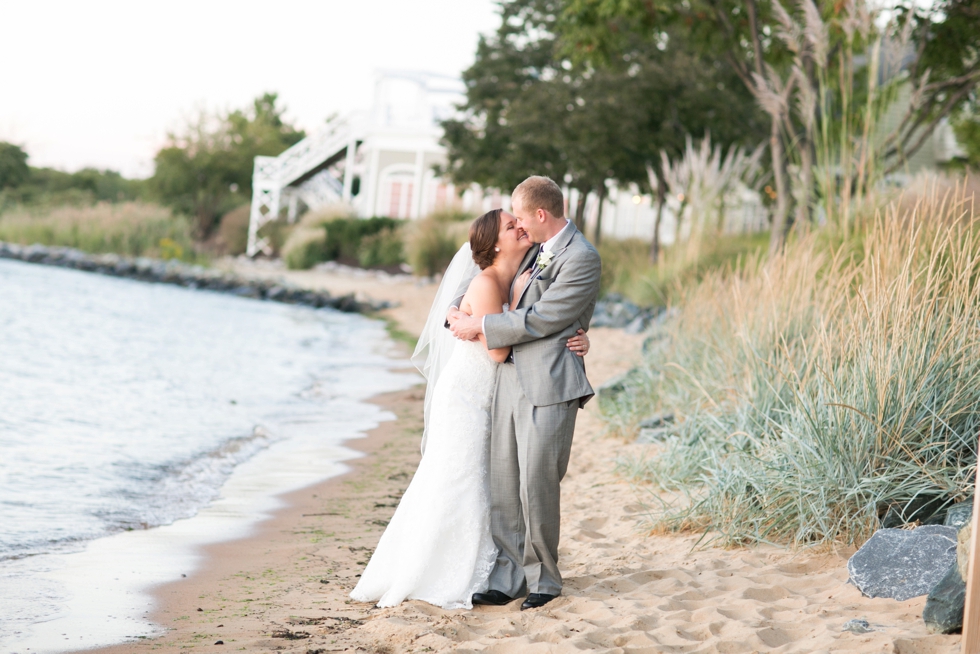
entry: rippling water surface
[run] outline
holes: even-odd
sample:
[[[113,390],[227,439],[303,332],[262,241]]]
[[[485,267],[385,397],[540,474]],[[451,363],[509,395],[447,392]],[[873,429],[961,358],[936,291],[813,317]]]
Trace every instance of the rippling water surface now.
[[[382,326],[361,316],[263,302],[14,262],[0,261],[0,574],[14,564],[23,576],[23,558],[77,550],[90,540],[121,531],[150,528],[193,515],[217,495],[222,484],[237,465],[281,439],[325,439],[350,436],[350,420],[358,421],[359,399],[392,388]],[[31,620],[30,597],[0,615],[0,637],[12,614]]]

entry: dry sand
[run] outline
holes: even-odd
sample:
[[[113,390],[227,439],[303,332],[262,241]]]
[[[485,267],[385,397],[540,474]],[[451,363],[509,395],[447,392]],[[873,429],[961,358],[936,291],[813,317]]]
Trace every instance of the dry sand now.
[[[645,448],[604,435],[594,401],[580,414],[569,471],[563,483],[561,566],[565,580],[564,595],[541,609],[521,612],[518,605],[447,611],[414,600],[384,611],[346,598],[418,464],[423,388],[375,398],[399,417],[351,444],[368,455],[351,463],[351,473],[287,496],[288,507],[262,525],[255,537],[208,547],[204,569],[156,590],[160,608],[151,617],[169,631],[161,638],[100,650],[112,654],[163,650],[324,653],[331,652],[568,652],[587,651],[634,653],[685,652],[857,652],[958,653],[960,636],[928,635],[921,619],[924,597],[905,602],[865,598],[847,582],[846,557],[852,552],[827,553],[795,552],[769,547],[695,549],[697,535],[652,536],[643,528],[645,488],[636,488],[614,472],[616,458]],[[403,305],[385,314],[416,334],[422,325],[435,286],[338,275],[292,274],[292,280],[340,292],[358,292],[374,299],[399,298]],[[640,338],[616,330],[594,329],[588,367],[594,385],[630,367],[639,354]],[[845,621],[866,618],[874,630],[864,635],[841,631]]]

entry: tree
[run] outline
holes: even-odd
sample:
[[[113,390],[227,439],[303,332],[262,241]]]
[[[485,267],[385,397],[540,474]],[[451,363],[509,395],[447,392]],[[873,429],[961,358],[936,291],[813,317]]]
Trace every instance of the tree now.
[[[787,166],[792,155],[800,165],[798,216],[808,218],[814,182],[815,141],[822,136],[826,152],[828,130],[819,135],[816,126],[833,126],[842,151],[835,158],[844,165],[843,195],[874,181],[862,176],[868,165],[860,164],[856,181],[849,178],[849,157],[857,151],[847,143],[862,139],[865,145],[858,149],[863,163],[868,156],[886,162],[885,173],[896,170],[925,143],[939,122],[965,103],[980,79],[980,8],[976,0],[940,0],[925,10],[910,2],[901,6],[899,26],[906,26],[916,47],[914,56],[888,70],[888,65],[873,72],[867,62],[875,62],[887,46],[902,42],[903,34],[877,35],[873,12],[860,0],[841,2],[799,0],[782,4],[776,0],[571,0],[561,16],[566,50],[577,58],[601,64],[628,38],[641,34],[656,42],[669,30],[681,30],[701,51],[716,53],[757,98],[770,117],[770,157],[777,197],[770,251],[780,248],[790,225],[791,197]],[[900,126],[884,140],[883,147],[871,143],[876,87],[875,75],[896,76],[901,65],[913,87],[912,102]],[[833,164],[832,157],[824,152],[825,173]],[[856,102],[841,105],[844,96]]]
[[[306,135],[283,120],[284,108],[277,107],[278,95],[268,92],[255,100],[250,110],[237,110],[216,116],[203,114],[186,126],[182,132],[168,134],[169,143],[158,152],[155,158],[155,172],[149,183],[159,199],[170,206],[195,218],[195,230],[197,238],[206,238],[216,226],[221,215],[251,197],[251,184],[255,155],[276,156]]]
[[[607,179],[647,186],[646,164],[659,161],[661,149],[674,153],[682,151],[686,134],[710,131],[720,143],[758,139],[760,120],[751,96],[743,91],[729,70],[699,56],[681,40],[667,36],[656,43],[640,38],[624,39],[606,66],[577,65],[560,49],[563,38],[558,18],[565,3],[551,0],[512,0],[502,4],[502,24],[494,35],[480,38],[475,64],[463,74],[468,93],[459,117],[444,123],[450,173],[457,183],[476,182],[487,187],[510,189],[530,174],[545,174],[579,191],[580,203],[572,210],[577,223],[582,226],[585,196],[592,191],[604,197]]]
[[[30,171],[27,161],[29,155],[19,146],[6,142],[0,142],[0,190],[18,187],[28,179]]]
[[[645,35],[653,42],[660,40],[671,30],[681,31],[699,51],[724,60],[749,92],[757,94],[759,85],[774,77],[766,66],[767,57],[771,60],[784,55],[773,35],[768,4],[763,0],[693,0],[683,2],[671,2],[667,0],[570,0],[562,14],[563,32],[566,37],[565,48],[572,55],[601,65],[610,59],[622,46],[623,41],[633,35]],[[773,217],[771,249],[781,247],[788,224],[790,194],[787,173],[787,165],[782,138],[784,112],[779,105],[765,106],[770,116],[769,151],[777,197],[777,205]],[[788,95],[789,89],[783,88],[780,96]]]
[[[900,125],[886,138],[884,155],[890,162],[889,171],[897,170],[923,146],[943,119],[953,116],[975,101],[977,87],[980,82],[980,2],[976,0],[939,0],[924,8],[913,2],[901,3],[902,20],[909,21],[916,52],[908,66],[908,76],[913,88],[912,101]]]
[[[977,113],[971,112],[958,117],[953,123],[954,131],[958,142],[966,152],[965,163],[969,166],[976,170],[980,170],[980,118]]]

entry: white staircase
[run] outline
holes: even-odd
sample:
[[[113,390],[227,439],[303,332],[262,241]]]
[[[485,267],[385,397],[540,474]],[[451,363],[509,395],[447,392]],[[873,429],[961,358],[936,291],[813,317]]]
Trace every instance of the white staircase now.
[[[343,120],[309,136],[276,157],[259,156],[255,158],[253,178],[253,192],[246,254],[251,257],[261,253],[269,255],[272,251],[267,240],[258,235],[260,228],[267,223],[277,219],[283,206],[288,206],[288,220],[294,221],[297,214],[297,204],[300,199],[312,210],[333,202],[350,202],[354,155],[358,144],[364,139],[352,126],[349,120]],[[343,180],[337,179],[328,169],[344,156],[345,162]]]

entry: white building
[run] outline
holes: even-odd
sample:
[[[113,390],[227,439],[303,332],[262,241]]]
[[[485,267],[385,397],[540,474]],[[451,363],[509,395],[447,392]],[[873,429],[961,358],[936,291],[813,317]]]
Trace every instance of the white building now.
[[[258,235],[261,225],[278,218],[284,210],[289,220],[294,220],[302,208],[314,209],[330,204],[345,203],[360,217],[381,216],[415,219],[454,203],[457,189],[436,176],[433,168],[446,162],[445,149],[439,142],[443,133],[438,123],[451,115],[464,97],[464,87],[459,79],[426,73],[399,71],[380,71],[377,76],[373,108],[332,121],[323,129],[311,135],[276,157],[256,157],[254,175],[248,250],[250,256],[268,250],[268,243]]]
[[[256,157],[248,248],[249,256],[270,251],[267,242],[259,234],[260,227],[284,214],[292,222],[302,210],[343,203],[360,217],[382,216],[415,219],[452,205],[476,214],[497,207],[509,208],[509,193],[473,185],[461,190],[435,174],[434,167],[446,164],[446,148],[439,143],[443,133],[439,123],[453,114],[464,99],[465,89],[460,79],[412,71],[382,71],[377,74],[372,108],[337,119],[276,157]],[[639,194],[636,188],[618,189],[612,186],[603,204],[602,232],[604,237],[652,239],[656,209],[653,198]],[[661,227],[661,242],[667,245],[675,240],[674,203],[668,203]],[[591,234],[598,219],[598,198],[592,194],[586,204],[586,225]],[[753,204],[751,215],[743,224],[755,228],[760,221],[758,209]],[[568,207],[575,207],[578,192],[565,190]]]

